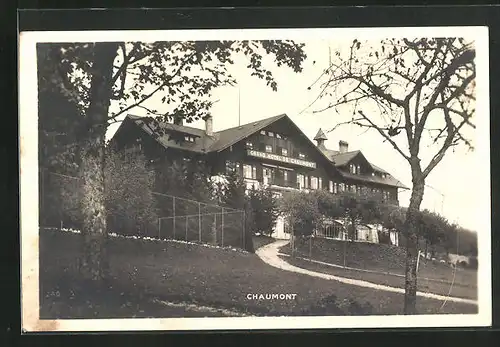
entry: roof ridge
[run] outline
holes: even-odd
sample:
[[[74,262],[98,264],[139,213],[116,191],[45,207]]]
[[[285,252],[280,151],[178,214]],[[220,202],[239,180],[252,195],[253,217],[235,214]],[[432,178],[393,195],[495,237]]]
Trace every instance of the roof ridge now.
[[[182,127],[195,130],[204,131],[204,129],[186,125],[182,124],[182,125],[172,123],[161,121],[158,123],[168,125],[172,125],[176,127]],[[128,113],[126,117],[128,117],[133,120],[143,120],[143,118],[153,118],[155,117],[147,116],[140,116],[129,114]]]
[[[269,117],[243,124],[235,126],[228,128],[222,129],[213,133],[220,133],[220,132],[228,130],[237,129],[240,127],[251,125],[257,122],[260,122],[269,120],[274,118],[278,119],[287,115],[284,113],[279,115]]]

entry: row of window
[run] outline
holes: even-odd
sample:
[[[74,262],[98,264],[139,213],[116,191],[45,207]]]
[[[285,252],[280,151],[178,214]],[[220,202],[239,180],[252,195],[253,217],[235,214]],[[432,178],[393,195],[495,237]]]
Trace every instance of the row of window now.
[[[266,153],[274,153],[273,146],[269,144],[266,144],[264,149]],[[281,147],[279,153],[277,153],[283,156],[288,156],[289,154],[288,150],[289,149]],[[249,141],[246,142],[246,147],[249,149],[253,149],[253,143]],[[301,159],[305,159],[305,154],[301,153],[298,153],[298,157]]]
[[[261,129],[260,134],[265,136],[274,137],[280,139],[286,140],[286,138],[284,135],[277,133],[276,133],[269,131],[262,130]]]
[[[370,188],[358,185],[334,182],[330,180],[328,183],[328,191],[334,194],[341,192],[351,192],[360,194],[369,192],[381,194],[385,200],[390,200],[391,196],[390,192],[379,188]],[[319,189],[323,189],[323,178],[315,176],[297,173],[296,178],[297,188],[302,189],[310,189],[314,190]],[[257,168],[255,165],[247,164],[243,164],[243,177],[249,179],[257,180]],[[276,168],[263,167],[262,172],[263,180],[266,182],[274,182],[276,174]],[[279,169],[282,179],[282,183],[287,184],[292,183],[290,180],[290,172],[285,169]],[[228,161],[226,163],[226,172],[235,170],[239,170],[241,164]]]
[[[361,174],[361,169],[360,165],[352,164],[353,163],[349,164],[349,170],[351,174]],[[382,178],[386,178],[387,176],[385,173],[375,174],[375,172],[372,172],[372,176],[376,176],[376,175]]]

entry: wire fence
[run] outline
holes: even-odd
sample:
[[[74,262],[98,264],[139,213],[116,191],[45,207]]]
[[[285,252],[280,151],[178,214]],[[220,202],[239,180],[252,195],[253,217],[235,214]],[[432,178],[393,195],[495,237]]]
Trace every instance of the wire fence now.
[[[232,247],[245,249],[245,211],[222,206],[216,204],[193,200],[160,192],[151,192],[152,204],[146,204],[138,197],[128,193],[126,198],[107,201],[107,232],[130,236],[144,236],[162,239],[172,239],[207,244],[224,247]],[[41,168],[39,178],[39,218],[39,224],[41,228],[62,228],[81,230],[82,224],[80,203],[81,181],[78,177],[56,173]]]
[[[245,213],[244,211],[170,195],[161,193],[154,192],[163,213],[158,219],[158,238],[174,239],[215,245],[224,247],[229,246],[245,248]]]

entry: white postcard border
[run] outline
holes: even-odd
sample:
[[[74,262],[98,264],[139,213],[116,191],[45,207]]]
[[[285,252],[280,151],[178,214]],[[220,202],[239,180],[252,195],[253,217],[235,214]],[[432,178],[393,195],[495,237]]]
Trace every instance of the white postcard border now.
[[[346,28],[327,29],[323,28],[303,29],[233,29],[145,31],[99,31],[21,32],[19,40],[19,117],[21,241],[22,319],[22,331],[114,331],[165,330],[232,330],[275,329],[370,328],[458,327],[491,325],[491,232],[490,185],[489,78],[488,27],[458,27]],[[477,87],[476,113],[484,118],[477,118],[477,176],[476,186],[480,195],[481,213],[478,217],[478,301],[479,313],[472,315],[427,315],[405,316],[275,317],[207,318],[122,319],[39,320],[38,219],[38,142],[36,42],[78,42],[111,41],[208,40],[273,39],[314,40],[340,37],[347,40],[353,38],[364,39],[390,37],[434,37],[438,36],[462,37],[475,39],[476,45]]]

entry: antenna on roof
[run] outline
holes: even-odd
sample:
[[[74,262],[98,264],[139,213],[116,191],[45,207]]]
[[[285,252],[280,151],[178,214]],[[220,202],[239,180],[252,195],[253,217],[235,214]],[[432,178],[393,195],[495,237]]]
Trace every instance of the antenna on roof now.
[[[332,64],[331,57],[331,49],[330,42],[328,42],[329,58],[328,56],[329,60],[329,64],[327,70],[329,70],[330,69]]]
[[[242,125],[241,124],[241,99],[240,86],[238,83],[238,126]]]

